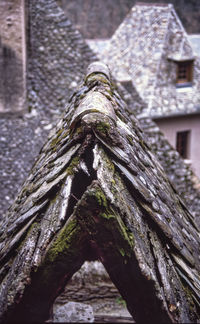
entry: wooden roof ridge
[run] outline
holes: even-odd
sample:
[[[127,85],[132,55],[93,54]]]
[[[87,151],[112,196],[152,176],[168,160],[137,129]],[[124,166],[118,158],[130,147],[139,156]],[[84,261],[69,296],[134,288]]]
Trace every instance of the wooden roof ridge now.
[[[0,275],[0,322],[27,322],[30,318],[34,322],[41,322],[48,319],[50,310],[55,299],[72,276],[86,260],[100,260],[104,265],[112,280],[126,301],[128,310],[136,321],[149,321],[162,323],[183,322],[195,322],[199,316],[200,279],[199,240],[200,234],[192,217],[171,185],[158,161],[145,141],[142,131],[137,120],[131,124],[125,110],[125,103],[119,94],[106,65],[100,62],[94,62],[89,67],[83,83],[69,100],[69,104],[57,126],[50,135],[20,192],[1,225],[0,242],[0,261],[2,265]]]

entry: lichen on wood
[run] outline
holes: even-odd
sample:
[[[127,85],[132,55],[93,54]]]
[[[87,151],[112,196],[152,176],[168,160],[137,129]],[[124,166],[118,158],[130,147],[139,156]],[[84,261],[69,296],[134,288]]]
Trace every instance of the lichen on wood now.
[[[150,322],[168,323],[197,322],[199,315],[200,279],[199,240],[200,234],[193,218],[168,180],[163,169],[149,147],[137,122],[131,123],[126,112],[126,106],[113,85],[107,67],[98,62],[91,65],[82,86],[72,97],[64,115],[55,129],[50,135],[20,192],[1,224],[0,251],[0,258],[2,266],[0,286],[0,322],[12,321],[25,322],[30,318],[39,322],[47,320],[53,302],[72,276],[81,266],[85,260],[100,260],[103,264],[125,301],[129,310],[136,322]]]

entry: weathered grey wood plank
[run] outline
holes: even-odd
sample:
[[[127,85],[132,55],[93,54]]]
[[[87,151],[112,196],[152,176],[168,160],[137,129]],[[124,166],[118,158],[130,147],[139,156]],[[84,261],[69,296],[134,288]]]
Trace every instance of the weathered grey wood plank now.
[[[0,322],[11,321],[26,322],[30,317],[35,321],[44,321],[48,318],[52,303],[69,279],[81,266],[85,260],[100,260],[104,265],[112,280],[126,301],[129,311],[136,321],[147,321],[163,323],[169,322],[196,322],[199,317],[200,277],[200,252],[199,248],[200,234],[193,218],[168,180],[163,169],[145,141],[137,122],[131,123],[125,112],[125,102],[120,98],[116,88],[112,83],[107,67],[101,63],[94,63],[90,67],[82,86],[72,97],[64,115],[44,146],[19,195],[1,224],[0,251],[1,270],[0,275]]]

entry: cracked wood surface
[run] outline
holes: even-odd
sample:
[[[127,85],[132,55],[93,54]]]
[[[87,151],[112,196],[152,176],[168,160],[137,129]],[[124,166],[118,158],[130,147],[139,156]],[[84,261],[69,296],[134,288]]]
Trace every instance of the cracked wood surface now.
[[[59,123],[50,135],[20,192],[1,224],[0,251],[1,268],[0,277],[0,307],[1,321],[18,321],[25,322],[31,318],[33,322],[48,319],[52,304],[70,278],[81,266],[85,260],[100,260],[103,264],[127,304],[128,310],[136,321],[175,322],[196,322],[199,317],[199,306],[200,286],[199,273],[200,265],[199,240],[200,234],[193,218],[169,182],[162,168],[145,141],[137,120],[131,122],[125,112],[125,103],[119,95],[106,66],[100,62],[90,65],[84,82],[70,99],[69,104]]]

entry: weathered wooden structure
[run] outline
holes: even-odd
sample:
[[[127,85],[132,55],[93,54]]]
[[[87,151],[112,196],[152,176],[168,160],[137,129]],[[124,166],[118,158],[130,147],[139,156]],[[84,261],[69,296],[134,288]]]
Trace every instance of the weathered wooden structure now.
[[[71,98],[65,113],[43,148],[20,193],[1,225],[0,256],[1,263],[0,310],[1,322],[40,322],[48,319],[52,304],[72,276],[81,266],[85,260],[100,260],[104,265],[112,280],[126,301],[128,310],[136,321],[164,323],[183,322],[196,322],[200,315],[199,311],[200,281],[199,277],[200,261],[199,240],[200,234],[189,212],[169,182],[162,168],[146,143],[137,121],[130,122],[124,110],[125,103],[120,97],[112,81],[106,66],[99,62],[90,65],[84,83]]]

